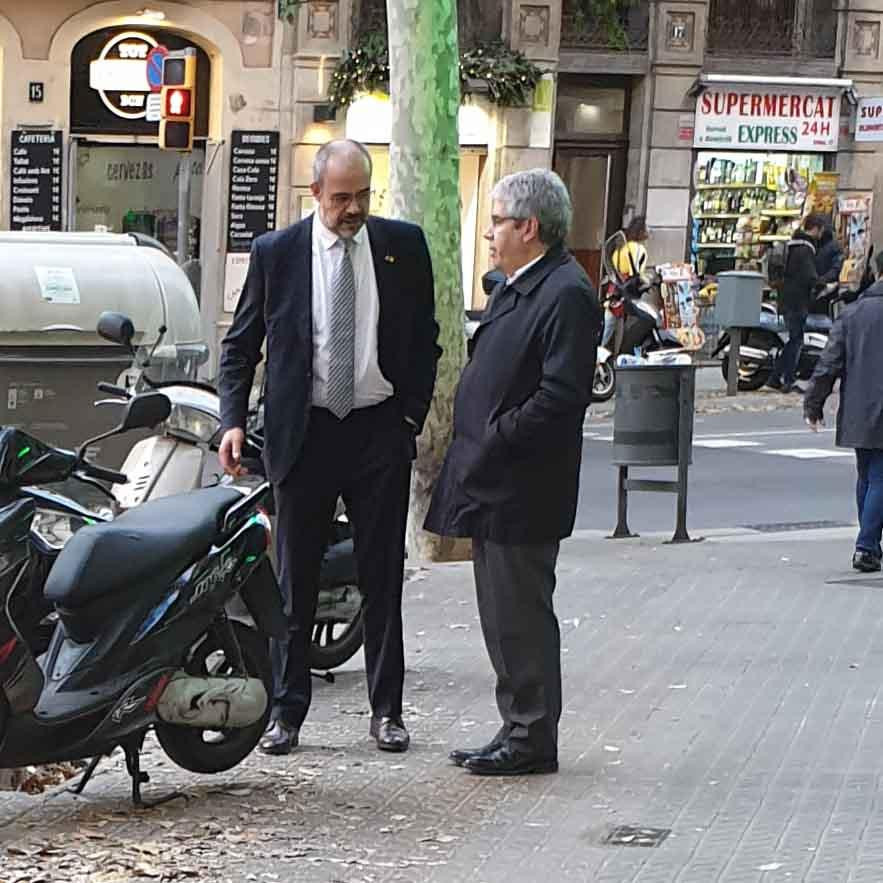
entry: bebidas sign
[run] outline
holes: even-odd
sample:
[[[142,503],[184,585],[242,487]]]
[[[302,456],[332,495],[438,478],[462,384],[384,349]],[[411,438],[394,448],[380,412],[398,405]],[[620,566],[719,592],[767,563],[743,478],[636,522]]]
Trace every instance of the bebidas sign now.
[[[838,146],[840,103],[840,93],[831,91],[757,86],[747,87],[709,87],[697,97],[693,146],[702,148],[787,151],[792,152],[836,151]]]

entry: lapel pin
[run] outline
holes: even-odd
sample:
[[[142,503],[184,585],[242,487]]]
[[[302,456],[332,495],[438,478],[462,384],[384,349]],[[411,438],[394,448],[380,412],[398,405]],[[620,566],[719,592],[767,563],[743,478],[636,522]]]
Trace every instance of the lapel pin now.
[[[395,262],[395,258],[393,255],[387,254],[384,259],[386,262],[391,264]]]

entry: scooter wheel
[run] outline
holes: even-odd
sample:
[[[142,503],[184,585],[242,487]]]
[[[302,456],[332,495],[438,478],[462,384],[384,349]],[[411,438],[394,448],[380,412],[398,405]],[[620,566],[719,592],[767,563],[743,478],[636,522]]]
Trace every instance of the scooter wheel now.
[[[771,376],[770,369],[758,366],[744,367],[740,366],[739,371],[738,387],[739,391],[755,391],[762,388],[769,380]],[[721,363],[722,376],[725,381],[728,379],[729,367],[729,361],[726,357]]]
[[[614,396],[616,381],[615,369],[612,358],[597,365],[593,379],[592,398],[592,402],[598,403],[607,401]]]
[[[356,654],[363,644],[363,609],[361,608],[349,623],[342,624],[332,623],[317,623],[314,627],[313,639],[309,651],[309,662],[312,669],[326,671],[341,666]]]
[[[160,722],[155,725],[156,736],[166,754],[178,766],[195,773],[217,773],[233,768],[248,756],[260,741],[269,721],[273,692],[273,678],[267,643],[256,630],[236,621],[231,621],[247,673],[262,680],[268,696],[267,708],[261,719],[248,727],[213,731]],[[191,651],[183,667],[192,675],[220,675],[232,673],[233,665],[227,658],[214,632],[210,630]]]

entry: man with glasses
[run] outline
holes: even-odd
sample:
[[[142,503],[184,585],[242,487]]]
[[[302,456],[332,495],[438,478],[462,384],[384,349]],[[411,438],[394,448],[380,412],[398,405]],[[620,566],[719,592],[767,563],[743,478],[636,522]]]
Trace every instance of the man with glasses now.
[[[413,224],[369,217],[372,164],[368,151],[356,141],[336,140],[320,148],[314,161],[312,190],[317,206],[313,215],[289,228],[256,238],[244,287],[231,327],[222,344],[219,380],[224,435],[220,449],[221,464],[232,475],[240,472],[249,394],[266,339],[265,463],[275,491],[280,585],[291,608],[287,660],[276,676],[273,721],[260,746],[266,754],[287,754],[295,747],[312,698],[308,658],[316,610],[320,564],[338,496],[342,496],[354,529],[360,589],[363,597],[365,658],[372,717],[369,731],[382,751],[406,751],[410,740],[402,718],[404,663],[401,609],[405,532],[411,465],[434,387],[439,350],[430,257],[422,230]]]
[[[496,699],[503,726],[484,748],[455,750],[450,757],[474,775],[514,775],[555,772],[558,767],[558,724],[561,713],[560,635],[552,601],[559,544],[573,530],[578,494],[584,413],[591,396],[601,309],[588,277],[564,246],[572,218],[571,200],[561,179],[551,171],[540,169],[505,176],[493,190],[491,223],[486,233],[492,262],[506,277],[494,291],[474,337],[472,355],[461,376],[454,405],[454,435],[435,489],[425,528],[443,535],[472,538],[478,610],[487,650],[496,675]]]

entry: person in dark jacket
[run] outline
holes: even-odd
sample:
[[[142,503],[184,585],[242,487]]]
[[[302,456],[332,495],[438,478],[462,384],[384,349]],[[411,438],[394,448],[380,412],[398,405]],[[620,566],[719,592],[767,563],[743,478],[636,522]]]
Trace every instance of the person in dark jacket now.
[[[881,534],[883,530],[883,346],[883,254],[878,253],[876,260],[877,282],[843,311],[836,321],[807,389],[804,402],[805,420],[815,431],[823,422],[823,408],[836,379],[840,378],[840,399],[837,420],[836,442],[838,446],[855,448],[857,460],[857,503],[860,526],[852,567],[863,572],[881,571]]]
[[[826,224],[818,243],[815,259],[815,263],[819,285],[826,285],[839,280],[844,258],[842,249],[834,234],[831,224]]]
[[[557,732],[561,709],[560,634],[552,602],[559,543],[572,532],[577,504],[584,413],[590,400],[601,314],[597,296],[583,269],[563,247],[572,219],[571,201],[562,180],[554,172],[538,169],[505,176],[493,189],[491,225],[486,233],[492,262],[507,277],[495,289],[474,337],[471,357],[463,371],[455,397],[453,439],[437,482],[425,525],[428,530],[442,535],[472,538],[477,601],[485,643],[497,679],[496,694],[502,727],[484,748],[453,751],[450,758],[475,775],[515,775],[557,771]]]
[[[818,279],[815,261],[817,244],[824,230],[825,220],[822,215],[810,214],[806,219],[803,226],[786,245],[784,276],[781,294],[780,311],[784,317],[788,338],[770,385],[787,393],[793,391],[807,317]]]

